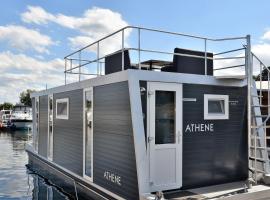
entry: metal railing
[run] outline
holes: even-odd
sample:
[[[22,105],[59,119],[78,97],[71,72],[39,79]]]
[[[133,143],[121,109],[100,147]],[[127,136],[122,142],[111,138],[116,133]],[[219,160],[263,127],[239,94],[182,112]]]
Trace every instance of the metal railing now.
[[[208,46],[209,42],[219,42],[241,40],[245,43],[241,45],[247,45],[248,39],[247,41],[248,36],[240,37],[232,37],[216,39],[198,36],[187,34],[155,29],[141,27],[135,26],[127,26],[110,34],[80,49],[66,56],[65,57],[65,85],[67,82],[67,74],[77,74],[79,82],[81,79],[81,75],[85,75],[98,76],[104,75],[102,67],[105,58],[115,53],[116,51],[112,53],[104,55],[101,55],[100,48],[100,44],[105,41],[120,34],[121,34],[119,43],[121,47],[116,52],[122,52],[122,56],[121,67],[123,71],[125,68],[124,64],[125,62],[124,51],[129,50],[137,52],[138,59],[136,65],[138,69],[141,69],[142,67],[141,61],[142,53],[155,53],[165,55],[171,55],[191,57],[204,59],[205,75],[207,75],[207,63],[209,59],[211,59],[219,61],[224,60],[228,60],[245,59],[247,55],[243,56],[237,56],[221,57],[221,55],[225,55],[231,53],[237,52],[245,48],[240,48],[222,52],[214,54],[214,58],[207,57],[208,50]],[[183,54],[172,52],[141,48],[141,38],[143,32],[158,33],[180,37],[191,38],[191,39],[203,41],[203,48],[204,56],[199,56],[193,55]],[[137,45],[134,47],[130,46],[126,47],[125,34],[128,32],[137,32]],[[89,73],[85,73],[80,69],[96,62],[96,66],[94,72]],[[214,71],[218,71],[246,66],[245,62],[238,65],[225,67],[221,66],[214,69]],[[97,56],[93,59],[82,59],[82,53],[87,51],[92,51]],[[74,70],[78,70],[75,73]],[[95,51],[92,49],[95,48]]]

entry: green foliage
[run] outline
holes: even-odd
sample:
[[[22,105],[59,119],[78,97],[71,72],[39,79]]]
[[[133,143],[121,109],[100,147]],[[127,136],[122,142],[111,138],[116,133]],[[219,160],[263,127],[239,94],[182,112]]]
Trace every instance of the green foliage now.
[[[30,96],[31,93],[35,91],[33,90],[27,89],[27,90],[20,93],[20,102],[24,104],[25,105],[32,106],[32,102]]]
[[[268,67],[263,69],[261,74],[258,74],[255,80],[258,81],[260,81],[260,77],[263,77],[261,78],[263,82],[264,81],[268,81],[268,73],[270,69],[270,66],[268,66]],[[270,80],[270,77],[269,78]]]
[[[8,102],[4,102],[3,104],[0,104],[0,110],[8,110],[12,109],[14,105],[13,104]]]

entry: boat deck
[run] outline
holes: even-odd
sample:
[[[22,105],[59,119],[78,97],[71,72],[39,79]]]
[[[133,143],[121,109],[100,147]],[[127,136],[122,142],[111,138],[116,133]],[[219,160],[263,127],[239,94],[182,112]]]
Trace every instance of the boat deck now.
[[[215,199],[238,200],[266,200],[270,199],[270,187],[265,185],[258,185],[254,186],[246,191],[245,190],[245,182],[233,182],[235,183],[224,184],[207,187],[200,188],[187,191],[174,191],[168,192],[164,194],[165,199],[178,200],[202,200],[209,199],[213,200]]]

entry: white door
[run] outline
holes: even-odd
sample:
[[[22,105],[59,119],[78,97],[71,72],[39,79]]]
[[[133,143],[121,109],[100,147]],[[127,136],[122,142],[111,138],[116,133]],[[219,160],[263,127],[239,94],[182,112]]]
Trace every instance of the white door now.
[[[153,82],[148,82],[148,137],[150,157],[150,185],[152,191],[159,191],[180,188],[182,185],[182,84]]]
[[[84,157],[83,170],[83,177],[89,180],[89,181],[93,181],[93,88],[86,88],[85,90],[84,88],[84,93],[83,98],[84,96],[83,107],[84,105],[83,112],[83,134],[84,134],[83,138],[84,142],[83,146],[84,152],[83,151]]]

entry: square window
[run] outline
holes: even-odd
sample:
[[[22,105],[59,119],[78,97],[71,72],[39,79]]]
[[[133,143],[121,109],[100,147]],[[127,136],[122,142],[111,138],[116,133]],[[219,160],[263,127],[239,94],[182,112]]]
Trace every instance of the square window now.
[[[68,119],[69,117],[69,99],[67,98],[63,98],[65,99],[57,99],[56,102],[56,119]]]
[[[205,94],[204,97],[204,119],[206,120],[210,120],[229,119],[229,96],[227,95],[221,95]]]

